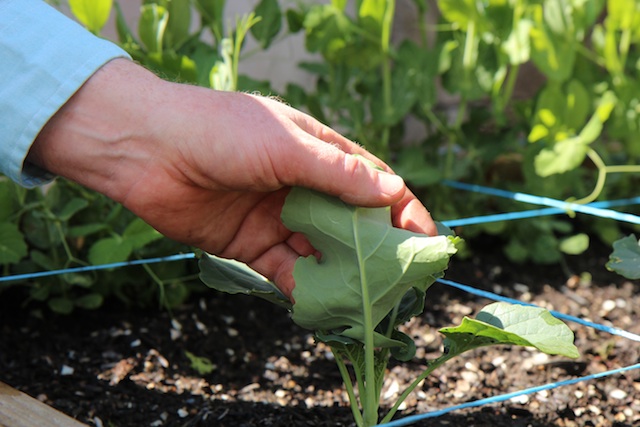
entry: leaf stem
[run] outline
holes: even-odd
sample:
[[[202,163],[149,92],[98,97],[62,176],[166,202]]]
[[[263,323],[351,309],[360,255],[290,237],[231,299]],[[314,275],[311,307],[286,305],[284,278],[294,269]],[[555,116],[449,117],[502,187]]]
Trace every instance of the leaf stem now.
[[[613,166],[606,166],[606,169],[607,173],[636,173],[640,172],[640,165],[615,165]]]
[[[390,338],[394,330],[398,312],[399,310],[401,301],[399,301],[394,307],[390,315],[389,320],[389,324],[386,331],[385,336],[388,338]]]
[[[390,128],[391,124],[389,119],[392,114],[393,107],[392,102],[391,68],[390,45],[391,31],[395,9],[395,0],[388,0],[382,22],[382,27],[380,44],[383,57],[382,71],[383,79],[383,98],[386,123],[382,133],[380,153],[378,153],[384,161],[388,161],[390,156],[389,149],[389,144]]]
[[[596,199],[601,193],[605,183],[606,179],[607,171],[606,166],[604,162],[594,149],[590,148],[587,153],[587,155],[592,161],[598,170],[598,175],[597,179],[596,184],[592,192],[588,196],[574,201],[574,203],[581,204],[589,203]]]
[[[337,365],[347,392],[349,397],[350,405],[354,418],[357,427],[364,427],[364,421],[358,405],[358,401],[354,391],[353,383],[350,376],[346,365],[344,362],[342,352],[331,347],[330,347]]]
[[[477,52],[475,52],[476,48],[476,28],[475,26],[476,24],[474,20],[470,19],[467,25],[467,28],[462,60],[465,73],[469,73],[475,65]]]
[[[500,103],[499,107],[501,112],[503,112],[511,99],[513,95],[513,93],[519,72],[520,66],[521,65],[517,64],[512,66],[507,75],[507,79],[502,96],[500,98]]]
[[[381,421],[381,424],[388,423],[393,417],[402,403],[414,390],[419,384],[422,381],[436,369],[452,358],[458,355],[458,353],[448,353],[450,354],[445,354],[429,362],[427,368],[417,377],[414,380],[404,391],[399,397],[391,409]]]
[[[599,56],[595,54],[590,50],[581,44],[579,43],[575,45],[577,53],[581,54],[583,57],[597,65],[601,67],[606,67],[605,61]]]
[[[584,204],[594,201],[601,193],[605,185],[607,174],[612,173],[636,173],[640,172],[640,165],[619,165],[607,166],[604,162],[601,157],[594,149],[590,148],[587,153],[587,155],[597,168],[598,172],[597,180],[593,191],[585,197],[574,201],[573,203]]]
[[[59,219],[56,218],[54,221],[55,227],[60,239],[62,245],[68,259],[65,263],[65,268],[69,266],[72,263],[76,263],[80,265],[88,265],[87,263],[78,258],[74,256],[70,248],[63,230]]]
[[[164,281],[154,272],[148,264],[144,263],[143,262],[142,266],[145,271],[154,282],[158,285],[159,293],[159,300],[160,306],[168,310],[171,316],[173,317],[171,307],[168,301],[167,301],[165,285]]]
[[[360,244],[359,228],[358,227],[359,223],[354,217],[354,243],[361,282],[363,316],[364,338],[364,357],[365,361],[364,378],[364,388],[360,389],[360,397],[363,411],[364,425],[367,427],[376,425],[378,416],[377,411],[379,403],[378,395],[376,397],[375,376],[374,332],[375,325],[373,324],[372,311],[365,265],[366,261],[363,256],[363,249]],[[353,215],[358,215],[357,210]]]
[[[455,148],[458,140],[461,140],[460,134],[461,134],[462,125],[467,109],[467,99],[465,94],[463,94],[458,106],[456,118],[452,132],[447,132],[448,139],[447,142],[447,150],[444,165],[444,172],[443,174],[444,178],[451,178],[453,173]]]
[[[620,39],[619,49],[620,55],[620,60],[621,66],[619,72],[624,75],[624,71],[627,60],[629,49],[631,42],[631,31],[628,27],[622,31]]]
[[[236,34],[233,43],[232,70],[232,86],[231,90],[233,91],[237,90],[238,76],[240,53],[244,39],[250,28],[262,19],[261,17],[256,17],[253,12],[248,15],[246,15],[241,19],[236,19]]]

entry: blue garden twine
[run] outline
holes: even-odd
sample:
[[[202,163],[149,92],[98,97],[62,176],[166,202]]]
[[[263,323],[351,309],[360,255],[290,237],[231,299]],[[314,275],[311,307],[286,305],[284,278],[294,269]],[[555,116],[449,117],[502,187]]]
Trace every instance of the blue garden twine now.
[[[470,191],[506,198],[526,203],[548,206],[558,209],[562,212],[578,212],[635,224],[640,224],[640,216],[615,211],[602,208],[612,203],[616,204],[622,201],[602,202],[598,202],[590,204],[577,204],[550,198],[537,196],[528,194],[497,189],[454,181],[444,180],[442,184],[455,188]],[[625,204],[636,204],[640,203],[640,197],[624,199]],[[599,208],[597,204],[604,204]],[[513,214],[505,214],[508,216]]]
[[[169,262],[187,259],[191,259],[195,258],[195,253],[186,253],[168,256],[153,258],[128,261],[104,264],[75,267],[63,269],[31,273],[27,273],[0,277],[0,283],[4,282],[26,280],[37,278],[74,273],[88,272],[93,271],[118,268],[136,265],[150,264],[164,262]]]
[[[586,381],[603,378],[609,376],[622,373],[640,368],[640,363],[611,370],[576,378],[550,383],[496,396],[491,397],[465,403],[426,413],[409,416],[387,423],[381,424],[378,426],[391,427],[398,427],[410,425],[426,419],[438,417],[454,411],[470,408],[483,406],[489,404],[502,402],[525,395],[531,394],[564,386],[571,385]]]

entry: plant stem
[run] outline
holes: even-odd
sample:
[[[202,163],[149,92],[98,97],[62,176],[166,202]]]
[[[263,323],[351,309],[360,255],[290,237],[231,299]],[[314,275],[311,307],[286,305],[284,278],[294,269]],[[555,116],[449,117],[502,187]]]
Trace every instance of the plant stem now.
[[[420,46],[424,49],[428,49],[428,28],[427,24],[426,15],[419,14],[417,18],[418,27],[420,38]]]
[[[592,161],[598,170],[598,175],[597,179],[596,184],[592,192],[587,196],[577,200],[573,203],[584,204],[589,203],[597,198],[601,193],[605,183],[607,173],[606,166],[602,158],[598,155],[596,151],[590,148],[587,155]]]
[[[349,397],[350,405],[353,415],[357,427],[364,427],[362,415],[360,412],[352,381],[345,363],[344,362],[342,352],[338,351],[331,347],[332,352],[340,373],[347,392]]]
[[[619,70],[621,74],[624,74],[625,65],[627,61],[628,54],[631,41],[631,29],[627,28],[622,31],[619,47],[620,57],[620,61],[621,69]]]
[[[395,0],[387,0],[386,7],[382,22],[382,27],[380,44],[383,57],[382,69],[383,81],[383,99],[386,123],[382,133],[380,154],[383,160],[389,160],[389,144],[390,128],[391,124],[389,119],[392,113],[393,106],[392,103],[391,67],[390,46],[391,31],[395,9]]]
[[[162,279],[155,274],[148,264],[145,263],[141,265],[150,277],[158,286],[160,295],[159,300],[161,306],[168,310],[172,316],[171,308],[166,298],[165,284]]]
[[[636,173],[640,172],[640,165],[615,165],[613,166],[606,166],[606,169],[607,173]]]
[[[62,245],[68,259],[65,263],[65,267],[67,267],[72,263],[76,263],[80,265],[88,265],[87,263],[75,257],[72,252],[66,240],[66,237],[63,231],[59,219],[54,220],[55,227],[60,239]]]
[[[396,320],[400,305],[399,301],[394,307],[391,313],[388,327],[386,332],[385,333],[385,337],[390,338],[394,329]]]
[[[373,324],[371,302],[367,280],[366,271],[364,267],[366,260],[363,255],[363,249],[360,245],[360,240],[358,222],[354,219],[353,225],[354,229],[354,244],[357,256],[357,260],[361,281],[362,300],[364,323],[364,357],[365,363],[364,388],[360,390],[360,398],[362,406],[364,425],[367,427],[376,425],[378,416],[377,412],[379,403],[379,396],[376,396],[375,377],[374,332],[375,325]]]
[[[516,63],[511,69],[508,73],[504,91],[502,96],[500,100],[500,111],[503,112],[510,100],[513,95],[515,85],[519,71],[520,65]]]
[[[450,359],[458,355],[456,353],[449,353],[441,356],[428,363],[427,369],[420,374],[404,391],[384,418],[381,420],[381,424],[388,423],[393,417],[402,403],[419,384],[422,381],[436,369],[445,363]]]
[[[604,187],[608,173],[636,173],[640,172],[640,165],[621,165],[607,166],[599,155],[595,150],[590,148],[587,155],[598,169],[598,177],[594,189],[588,196],[574,201],[573,203],[584,204],[594,201],[601,193]]]
[[[601,57],[595,54],[590,50],[581,44],[579,42],[576,46],[576,51],[580,54],[585,58],[597,65],[601,67],[606,67],[606,63]]]
[[[475,33],[476,29],[475,27],[476,23],[471,18],[468,23],[462,60],[465,73],[469,73],[475,65],[475,57],[477,52],[475,52],[476,37]]]
[[[437,130],[444,135],[448,136],[449,139],[453,138],[452,133],[448,127],[442,122],[432,110],[423,104],[420,104],[421,111],[424,114],[431,124],[433,124]]]
[[[262,19],[261,17],[256,17],[253,12],[248,15],[246,15],[241,19],[236,19],[236,34],[235,39],[233,42],[232,69],[232,86],[231,91],[237,90],[238,74],[240,56],[240,52],[242,48],[243,41],[250,28]]]
[[[460,137],[462,125],[466,111],[467,103],[465,95],[463,93],[457,110],[457,114],[453,130],[453,132],[448,132],[447,150],[443,175],[444,178],[451,178],[454,163],[455,145]]]

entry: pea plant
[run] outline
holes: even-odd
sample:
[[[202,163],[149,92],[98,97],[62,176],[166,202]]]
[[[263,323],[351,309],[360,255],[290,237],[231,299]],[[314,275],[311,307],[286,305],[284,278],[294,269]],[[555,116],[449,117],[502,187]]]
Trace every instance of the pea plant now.
[[[625,197],[637,187],[639,118],[637,73],[640,5],[636,0],[449,0],[405,2],[362,0],[358,1],[331,1],[302,5],[286,13],[291,31],[304,33],[307,50],[320,54],[321,61],[303,62],[300,66],[317,76],[315,87],[289,86],[285,98],[294,105],[305,107],[320,119],[333,124],[388,162],[430,202],[435,215],[441,218],[458,218],[476,215],[482,209],[500,212],[513,209],[512,202],[490,200],[480,195],[458,197],[438,184],[443,179],[460,180],[586,203],[601,198]],[[617,224],[584,220],[579,230],[563,218],[542,218],[534,224],[504,223],[481,225],[465,231],[467,239],[481,233],[500,236],[505,241],[504,254],[513,262],[560,263],[565,255],[578,255],[590,246],[586,230],[609,245],[621,234]],[[400,8],[413,8],[412,19],[403,18],[402,26],[416,29],[406,38],[389,28]],[[424,138],[410,134],[407,123],[417,123],[427,131]]]
[[[426,370],[411,383],[385,415],[380,420],[380,397],[387,367],[391,358],[406,362],[415,356],[416,348],[412,338],[401,331],[400,325],[424,312],[426,292],[447,267],[449,259],[457,250],[461,238],[450,235],[443,227],[441,235],[431,237],[392,227],[389,208],[362,208],[348,205],[338,199],[306,189],[293,188],[287,197],[282,213],[282,221],[291,231],[303,233],[322,255],[320,261],[314,256],[299,258],[294,267],[295,288],[292,295],[294,302],[289,301],[274,284],[241,263],[205,254],[200,260],[201,278],[204,283],[218,291],[259,296],[290,310],[295,323],[314,332],[316,341],[325,343],[331,348],[348,394],[355,422],[358,427],[367,427],[390,421],[406,397],[430,374],[449,360],[469,350],[490,345],[516,345],[531,346],[549,354],[558,354],[574,358],[578,357],[578,350],[573,344],[573,333],[567,326],[544,309],[503,303],[490,304],[479,312],[474,319],[465,317],[460,325],[439,329],[445,338],[442,355],[428,362]]]
[[[125,261],[131,258],[141,258],[161,255],[167,251],[181,251],[189,248],[165,239],[155,230],[118,204],[101,195],[66,180],[58,180],[48,185],[46,190],[27,190],[8,180],[0,180],[0,271],[6,276]],[[167,308],[180,303],[189,295],[187,283],[192,273],[185,264],[161,266],[153,269],[148,266],[121,271],[87,272],[69,272],[57,277],[34,278],[29,280],[2,283],[0,291],[20,285],[26,292],[26,302],[35,301],[44,303],[52,312],[68,315],[76,309],[97,309],[107,297],[115,297],[127,304],[143,306],[158,300]],[[152,280],[148,283],[139,279],[146,276]]]
[[[610,254],[609,261],[606,266],[610,271],[613,271],[625,277],[633,280],[640,279],[640,241],[632,234],[623,238],[622,238],[613,243],[613,252]]]

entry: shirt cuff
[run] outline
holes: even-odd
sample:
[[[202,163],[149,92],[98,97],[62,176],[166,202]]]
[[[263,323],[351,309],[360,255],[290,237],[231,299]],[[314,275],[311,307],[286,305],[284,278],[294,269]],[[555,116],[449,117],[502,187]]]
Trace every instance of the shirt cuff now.
[[[52,175],[24,161],[30,148],[39,133],[49,120],[94,73],[110,60],[117,58],[130,58],[126,52],[113,43],[95,36],[78,24],[41,0],[2,0],[0,4],[0,171],[22,186],[33,187],[53,179]]]

